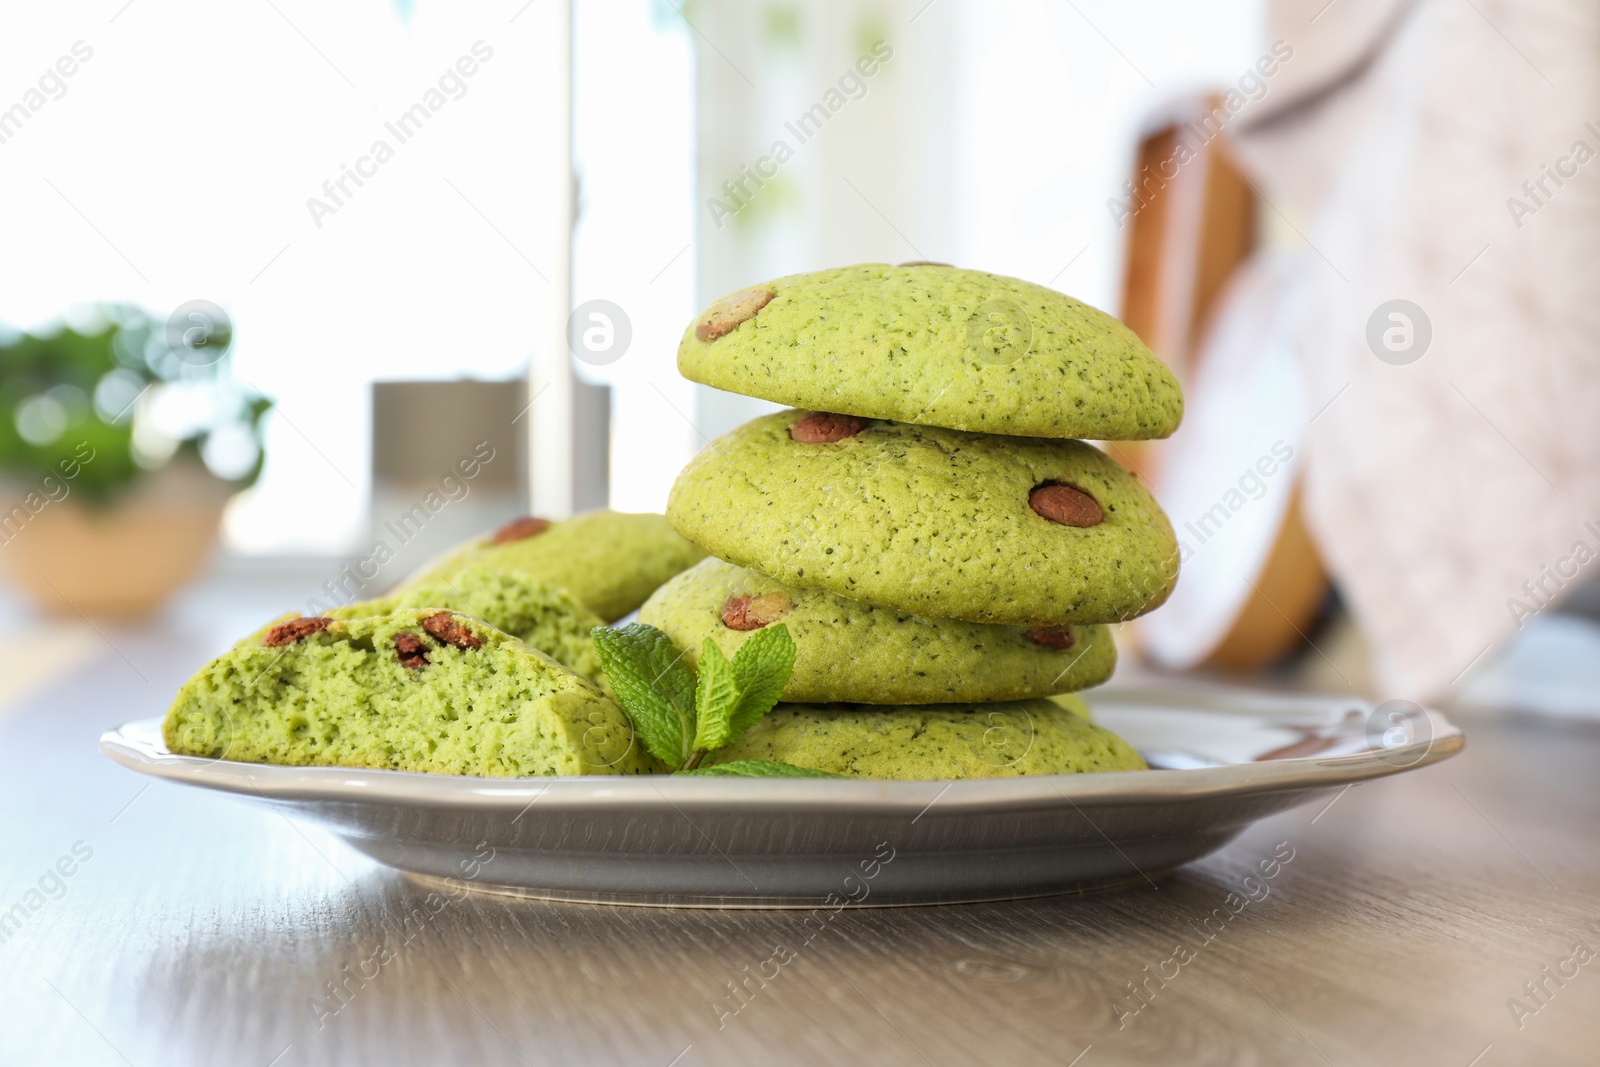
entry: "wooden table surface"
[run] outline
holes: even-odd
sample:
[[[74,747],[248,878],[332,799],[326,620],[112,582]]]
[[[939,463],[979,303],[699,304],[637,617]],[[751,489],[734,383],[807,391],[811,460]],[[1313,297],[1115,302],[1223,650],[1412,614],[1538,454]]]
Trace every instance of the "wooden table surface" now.
[[[102,654],[0,710],[0,988],[0,1065],[595,1064],[886,1063],[899,1064],[1415,1064],[1443,1066],[1600,1063],[1600,940],[1600,729],[1532,721],[1467,721],[1468,751],[1439,766],[1349,790],[1326,809],[1306,808],[1260,823],[1224,851],[1151,887],[1105,895],[951,907],[846,910],[806,947],[798,913],[662,910],[539,903],[468,894],[421,923],[404,924],[427,892],[351,851],[330,835],[228,797],[142,779],[97,754],[98,733],[125,720],[160,714],[175,686],[231,628],[171,621],[141,628],[103,626]],[[1262,898],[1207,937],[1198,927],[1263,857],[1293,852]],[[795,953],[771,980],[749,979],[781,947]],[[28,657],[27,645],[13,634],[8,655]]]

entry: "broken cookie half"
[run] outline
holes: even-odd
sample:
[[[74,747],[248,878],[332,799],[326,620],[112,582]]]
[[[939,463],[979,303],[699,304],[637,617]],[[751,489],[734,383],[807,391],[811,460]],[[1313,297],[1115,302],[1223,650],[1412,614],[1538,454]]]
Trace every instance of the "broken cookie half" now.
[[[661,769],[635,738],[627,715],[593,684],[511,636],[471,616],[429,607],[360,618],[289,620],[272,628],[260,641],[234,647],[206,665],[182,687],[163,725],[167,747],[176,754],[298,766],[336,766],[506,777],[553,775],[652,773]]]

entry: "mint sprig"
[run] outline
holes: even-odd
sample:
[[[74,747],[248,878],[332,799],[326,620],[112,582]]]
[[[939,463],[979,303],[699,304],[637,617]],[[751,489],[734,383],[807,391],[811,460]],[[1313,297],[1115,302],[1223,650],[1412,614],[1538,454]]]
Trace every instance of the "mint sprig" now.
[[[648,625],[636,623],[616,630],[600,626],[591,631],[597,653],[621,705],[648,751],[677,772],[717,776],[772,777],[838,777],[773,761],[745,760],[703,765],[710,754],[727,747],[776,705],[793,672],[797,649],[784,624],[765,627],[747,639],[730,661],[715,642],[708,637],[701,651],[698,678],[664,632]]]

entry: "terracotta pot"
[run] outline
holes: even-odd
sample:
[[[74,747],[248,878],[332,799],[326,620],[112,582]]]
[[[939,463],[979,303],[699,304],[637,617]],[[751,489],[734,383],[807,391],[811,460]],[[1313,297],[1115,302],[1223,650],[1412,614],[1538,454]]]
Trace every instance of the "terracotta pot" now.
[[[64,615],[127,616],[148,613],[193,579],[207,564],[216,542],[223,509],[234,488],[211,475],[197,460],[178,460],[143,479],[108,507],[88,503],[75,491],[32,512],[22,503],[30,491],[44,497],[36,486],[8,478],[0,487],[0,574],[47,613]]]

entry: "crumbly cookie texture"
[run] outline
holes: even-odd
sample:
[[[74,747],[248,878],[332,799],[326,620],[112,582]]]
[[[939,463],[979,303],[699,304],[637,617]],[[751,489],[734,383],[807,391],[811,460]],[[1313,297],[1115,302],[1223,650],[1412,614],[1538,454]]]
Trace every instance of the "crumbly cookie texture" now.
[[[349,620],[413,608],[445,609],[475,617],[516,638],[607,690],[601,665],[594,649],[590,632],[603,621],[565,591],[546,584],[528,575],[491,570],[481,565],[471,565],[456,573],[449,580],[413,586],[400,593],[326,609],[321,615],[328,620]],[[240,644],[259,643],[271,627],[297,617],[287,614],[243,640]]]
[[[814,410],[1001,434],[1103,440],[1147,439],[1170,436],[1181,420],[1184,401],[1175,378],[1130,329],[1108,314],[1048,288],[1009,277],[939,265],[867,264],[781,278],[723,298],[687,328],[678,351],[678,370],[689,379],[741,394]]]
[[[1178,547],[1170,525],[1151,495],[1133,475],[1096,448],[1081,442],[979,434],[874,420],[849,437],[815,444],[797,438],[790,432],[808,413],[791,410],[757,418],[708,445],[681,473],[669,497],[668,518],[680,532],[716,556],[799,588],[818,588],[846,598],[925,616],[1030,626],[1066,626],[1127,620],[1161,605],[1177,580]],[[1094,505],[1041,507],[1039,488],[1065,485]]]
[[[448,581],[467,567],[478,565],[494,571],[528,574],[546,584],[566,591],[592,612],[609,623],[637,609],[652,592],[671,577],[702,559],[706,553],[677,534],[661,514],[596,510],[561,521],[521,518],[484,537],[452,550],[402,583],[397,592]]]
[[[1143,759],[1127,742],[1052,699],[996,703],[910,706],[781,704],[718,755],[718,761],[738,759],[774,760],[835,774],[884,779],[960,779],[1147,769]]]
[[[592,684],[514,638],[476,619],[431,607],[362,618],[314,623],[292,618],[267,629],[258,643],[234,647],[204,667],[181,688],[162,728],[168,748],[177,754],[297,766],[339,766],[496,777],[652,773],[664,770],[637,741],[625,713]]]
[[[711,637],[729,658],[758,630],[778,622],[786,626],[797,647],[795,670],[781,697],[786,701],[903,704],[1000,701],[1044,697],[1097,685],[1111,676],[1117,653],[1107,626],[1091,625],[1050,628],[998,625],[925,617],[847,599],[819,589],[800,589],[714,558],[706,560],[670,580],[641,607],[639,619],[664,631],[695,666],[704,641]]]

